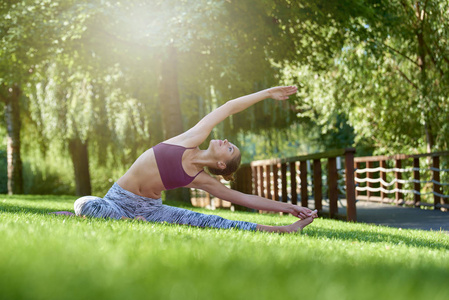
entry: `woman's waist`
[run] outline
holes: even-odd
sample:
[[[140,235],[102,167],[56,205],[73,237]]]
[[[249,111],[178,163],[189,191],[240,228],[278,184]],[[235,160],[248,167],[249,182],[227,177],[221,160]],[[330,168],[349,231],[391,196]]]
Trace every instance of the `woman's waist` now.
[[[161,192],[165,189],[161,181],[158,185],[158,183],[153,181],[151,182],[141,182],[138,178],[123,180],[125,178],[121,177],[116,183],[123,189],[137,196],[145,198],[144,200],[156,200],[161,198]]]
[[[143,201],[145,202],[162,203],[161,197],[155,193],[152,194],[148,193],[142,194],[138,194],[131,190],[131,191],[120,186],[117,181],[110,189],[104,198],[116,202],[139,202]]]

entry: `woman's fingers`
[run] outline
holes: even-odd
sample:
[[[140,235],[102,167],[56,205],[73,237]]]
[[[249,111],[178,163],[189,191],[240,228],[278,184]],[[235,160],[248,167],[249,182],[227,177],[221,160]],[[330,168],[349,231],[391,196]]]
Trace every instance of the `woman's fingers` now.
[[[296,208],[295,210],[297,211],[296,216],[301,219],[304,219],[310,217],[316,218],[318,217],[316,209],[312,211],[311,209],[304,207],[296,206]]]
[[[289,95],[291,95],[297,92],[297,87],[295,86],[290,86],[284,91]]]
[[[281,86],[279,87],[275,87],[271,89],[272,98],[276,100],[286,100],[290,98],[287,96],[295,94],[297,91],[297,87],[295,86]]]

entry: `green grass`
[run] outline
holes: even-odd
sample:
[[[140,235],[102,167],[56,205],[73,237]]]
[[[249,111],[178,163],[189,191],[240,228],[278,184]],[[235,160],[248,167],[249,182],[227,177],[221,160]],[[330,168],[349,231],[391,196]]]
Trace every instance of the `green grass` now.
[[[143,222],[90,219],[48,215],[50,211],[71,210],[75,198],[67,196],[0,196],[0,299],[229,299],[448,299],[447,283],[449,276],[449,237],[446,233],[396,229],[362,224],[352,224],[334,220],[318,219],[301,234],[282,235],[234,230],[222,230]],[[288,224],[294,221],[293,217],[222,211],[213,211],[223,217],[272,225]],[[194,209],[206,213],[212,212]]]

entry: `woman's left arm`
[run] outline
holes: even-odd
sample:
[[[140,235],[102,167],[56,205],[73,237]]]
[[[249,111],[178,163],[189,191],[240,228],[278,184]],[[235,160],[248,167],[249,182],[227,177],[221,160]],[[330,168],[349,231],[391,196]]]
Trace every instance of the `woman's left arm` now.
[[[271,98],[277,100],[285,100],[289,98],[289,96],[297,92],[297,86],[282,86],[268,89],[234,99],[227,102],[205,116],[193,127],[184,133],[167,141],[167,142],[176,144],[182,141],[185,146],[198,146],[207,138],[214,127],[228,117],[242,111],[258,102],[268,98]]]
[[[254,209],[267,211],[282,212],[289,213],[301,219],[307,218],[313,214],[312,210],[307,208],[283,202],[274,201],[255,195],[245,194],[228,188],[207,174],[202,173],[187,187],[201,189],[219,198],[235,204],[240,205]]]

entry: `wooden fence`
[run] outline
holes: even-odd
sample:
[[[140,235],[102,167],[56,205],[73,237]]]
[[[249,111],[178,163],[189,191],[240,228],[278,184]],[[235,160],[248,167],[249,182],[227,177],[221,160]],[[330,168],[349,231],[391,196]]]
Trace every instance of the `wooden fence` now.
[[[449,152],[437,152],[415,155],[407,155],[401,154],[390,156],[382,156],[358,157],[354,159],[355,167],[356,195],[356,199],[386,203],[394,203],[397,205],[407,205],[419,208],[433,207],[435,209],[449,209],[448,205],[449,193],[444,193],[443,189],[448,187],[449,183],[443,183],[442,180],[449,180],[449,171],[448,167],[449,161]],[[394,197],[388,196],[394,194]]]
[[[232,183],[231,188],[249,194],[253,194],[277,201],[289,202],[309,208],[309,199],[313,203],[310,207],[318,210],[319,214],[327,214],[332,218],[344,218],[350,221],[356,221],[356,200],[362,200],[413,206],[419,208],[449,209],[449,152],[441,152],[412,155],[406,155],[354,157],[355,149],[350,148],[309,155],[286,158],[255,161],[241,166],[236,175],[236,180]],[[198,206],[231,207],[229,202],[211,198],[209,194],[195,190],[192,194],[192,203]],[[346,199],[346,216],[338,213],[338,200]],[[323,211],[323,200],[328,202],[328,211]]]

